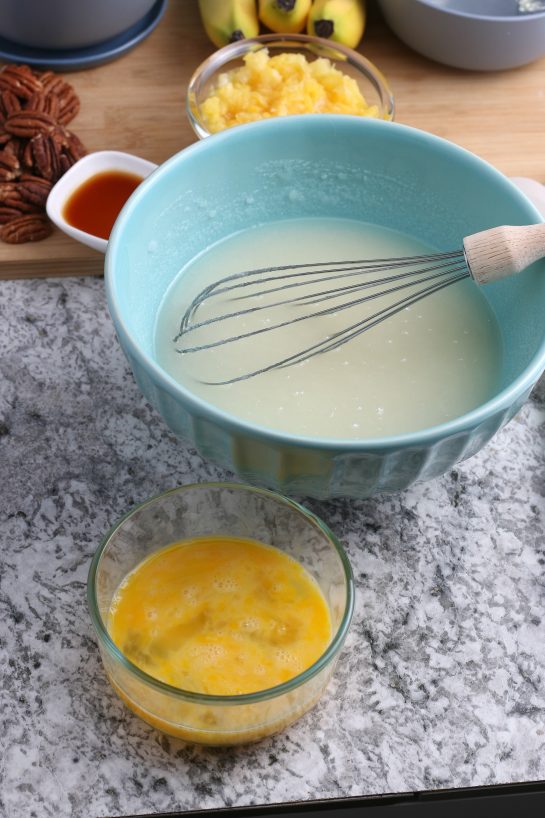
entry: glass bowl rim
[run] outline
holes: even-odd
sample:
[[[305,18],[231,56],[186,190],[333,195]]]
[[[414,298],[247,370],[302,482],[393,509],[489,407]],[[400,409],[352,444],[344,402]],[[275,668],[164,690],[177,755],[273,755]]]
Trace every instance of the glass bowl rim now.
[[[377,118],[389,121],[394,120],[395,106],[394,95],[383,73],[374,63],[352,48],[327,39],[304,34],[270,33],[243,39],[227,45],[217,50],[198,65],[191,76],[187,87],[186,100],[186,112],[191,126],[198,137],[203,138],[213,135],[204,125],[200,112],[200,105],[197,101],[197,93],[200,83],[210,78],[218,71],[225,67],[230,60],[241,57],[250,51],[257,51],[264,47],[291,44],[299,46],[301,50],[323,49],[330,52],[330,59],[336,61],[339,55],[349,64],[356,68],[360,74],[370,81],[379,97],[383,115]]]
[[[161,692],[182,700],[208,705],[237,705],[257,703],[274,698],[298,688],[316,675],[329,664],[343,646],[353,615],[355,600],[355,588],[352,568],[345,551],[337,538],[319,517],[292,499],[271,490],[242,483],[223,481],[204,481],[185,484],[166,490],[143,501],[132,508],[115,522],[103,537],[91,560],[87,582],[87,603],[91,618],[101,646],[107,649],[112,658],[139,680]],[[328,647],[310,667],[288,680],[278,685],[249,693],[232,695],[206,694],[175,687],[150,675],[129,660],[111,639],[98,608],[96,596],[96,577],[103,553],[115,532],[137,512],[170,495],[186,491],[205,488],[223,488],[241,490],[261,495],[289,507],[302,516],[325,536],[340,558],[346,585],[346,600],[341,621]]]

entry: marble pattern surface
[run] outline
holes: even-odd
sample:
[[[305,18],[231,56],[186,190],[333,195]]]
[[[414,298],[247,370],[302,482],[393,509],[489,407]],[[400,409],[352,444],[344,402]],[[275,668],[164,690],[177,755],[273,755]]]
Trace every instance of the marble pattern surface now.
[[[141,396],[116,341],[105,304],[103,280],[73,278],[0,283],[0,614],[1,700],[0,815],[15,818],[115,816],[173,810],[545,779],[545,380],[541,381],[520,414],[477,455],[441,478],[398,494],[361,501],[320,502],[298,498],[328,523],[347,548],[357,582],[356,616],[332,685],[319,705],[286,731],[255,745],[234,749],[202,749],[163,736],[127,712],[103,676],[84,591],[90,559],[103,534],[119,516],[144,498],[181,483],[232,477],[174,438]]]

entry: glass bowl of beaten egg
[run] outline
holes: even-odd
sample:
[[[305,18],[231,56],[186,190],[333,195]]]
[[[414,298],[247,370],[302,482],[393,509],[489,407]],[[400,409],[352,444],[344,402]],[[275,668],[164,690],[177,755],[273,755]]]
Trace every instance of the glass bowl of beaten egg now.
[[[336,538],[318,518],[298,504],[273,492],[235,483],[200,483],[177,488],[144,502],[118,521],[104,538],[91,563],[88,582],[88,602],[106,674],[114,690],[132,711],[157,729],[188,742],[212,745],[232,745],[256,741],[285,728],[316,704],[328,684],[349,628],[354,604],[354,580],[346,554]]]
[[[345,114],[391,120],[394,115],[394,98],[385,78],[375,65],[353,49],[323,39],[301,34],[268,34],[235,42],[215,52],[197,68],[189,82],[186,101],[187,114],[192,127],[199,138],[248,122],[293,114],[318,113]]]

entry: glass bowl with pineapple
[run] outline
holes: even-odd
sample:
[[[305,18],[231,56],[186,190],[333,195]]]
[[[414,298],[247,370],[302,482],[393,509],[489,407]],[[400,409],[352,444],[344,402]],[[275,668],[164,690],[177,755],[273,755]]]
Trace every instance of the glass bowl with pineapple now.
[[[197,68],[189,82],[186,100],[186,110],[191,126],[199,138],[236,126],[262,119],[293,114],[328,113],[362,116],[390,120],[394,118],[394,98],[386,79],[374,64],[354,50],[326,39],[302,34],[266,34],[237,41],[216,51]]]

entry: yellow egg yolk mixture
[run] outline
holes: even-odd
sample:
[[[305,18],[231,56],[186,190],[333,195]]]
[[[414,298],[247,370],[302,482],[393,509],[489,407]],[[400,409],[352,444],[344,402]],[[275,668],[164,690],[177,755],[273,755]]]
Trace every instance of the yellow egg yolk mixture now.
[[[175,543],[155,553],[140,564],[124,579],[113,598],[108,621],[108,630],[114,642],[128,659],[152,676],[178,688],[207,694],[233,695],[258,691],[285,682],[311,666],[325,650],[331,639],[331,623],[328,606],[316,582],[300,563],[276,548],[251,540],[235,538],[198,538]]]
[[[266,48],[244,55],[244,65],[221,74],[209,95],[201,105],[201,112],[207,128],[212,133],[237,125],[261,119],[293,114],[316,113],[336,113],[378,117],[377,106],[367,104],[355,79],[336,68],[330,60],[322,57],[309,62],[302,54],[284,52],[270,57]]]

